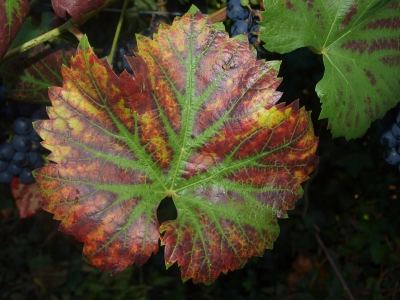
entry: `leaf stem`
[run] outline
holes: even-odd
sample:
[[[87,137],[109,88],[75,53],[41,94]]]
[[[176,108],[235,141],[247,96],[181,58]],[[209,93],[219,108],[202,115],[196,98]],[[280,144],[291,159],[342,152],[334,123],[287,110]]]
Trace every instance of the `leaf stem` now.
[[[112,62],[115,50],[118,40],[120,32],[122,25],[126,12],[128,6],[129,0],[124,0],[123,8],[122,9],[115,33],[114,38],[108,59],[108,60],[111,66],[112,64]]]
[[[31,40],[23,44],[8,51],[5,55],[0,61],[1,63],[15,56],[36,46],[68,31],[73,27],[78,27],[84,24],[88,20],[101,11],[107,7],[113,4],[119,0],[106,0],[102,6],[97,9],[87,13],[83,15],[81,19],[77,20],[72,19],[72,18],[67,21],[62,25]]]
[[[311,46],[308,46],[308,49],[314,53],[319,55],[323,54],[323,52]]]

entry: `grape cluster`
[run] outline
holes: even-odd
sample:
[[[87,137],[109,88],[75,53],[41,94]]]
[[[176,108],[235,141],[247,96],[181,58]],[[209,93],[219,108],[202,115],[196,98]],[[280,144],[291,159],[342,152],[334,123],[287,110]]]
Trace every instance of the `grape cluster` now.
[[[244,6],[242,4],[243,0],[230,0],[227,5],[227,17],[233,21],[231,27],[230,31],[231,37],[238,36],[236,35],[244,34],[248,36],[249,43],[253,45],[258,48],[260,42],[258,36],[260,27],[258,23],[260,20],[260,11],[249,6],[250,5]]]
[[[41,138],[33,129],[32,122],[41,119],[48,119],[44,106],[39,106],[34,104],[18,103],[13,102],[5,106],[2,111],[9,120],[16,117],[12,123],[12,133],[8,135],[6,130],[0,127],[0,183],[10,183],[15,176],[19,176],[21,182],[25,184],[30,184],[36,182],[32,175],[32,170],[44,166],[44,160],[42,156],[44,149],[40,144]]]
[[[387,114],[382,121],[387,130],[382,134],[381,138],[381,142],[386,148],[384,152],[384,159],[390,164],[395,165],[399,165],[399,171],[400,169],[400,104],[397,107],[387,113]]]

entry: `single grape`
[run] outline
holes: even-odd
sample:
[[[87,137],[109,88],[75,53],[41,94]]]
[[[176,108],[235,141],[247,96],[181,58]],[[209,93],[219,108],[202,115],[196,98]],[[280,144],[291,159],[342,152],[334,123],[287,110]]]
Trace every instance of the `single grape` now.
[[[24,184],[31,184],[35,182],[35,180],[30,169],[26,168],[24,169],[23,169],[19,175],[20,181]]]
[[[41,107],[35,111],[33,113],[31,116],[32,121],[43,120],[49,119],[47,114],[46,107],[45,105],[41,105]]]
[[[142,35],[151,39],[153,39],[154,31],[150,29],[145,29],[147,30],[143,30],[143,31],[139,33]]]
[[[39,159],[41,156],[39,152],[35,151],[31,151],[27,154],[30,164],[30,165],[34,165]]]
[[[248,18],[249,18],[250,12],[250,11],[247,7],[243,7],[240,2],[242,2],[239,0],[230,0],[227,5],[227,17],[234,21],[240,20],[244,20]]]
[[[1,172],[0,173],[0,183],[4,183],[9,184],[12,180],[15,177],[7,171],[3,171]]]
[[[31,145],[32,143],[30,151],[39,151],[43,148],[42,147],[39,141],[33,140],[31,140]]]
[[[13,128],[16,133],[20,135],[26,135],[28,134],[33,130],[32,123],[31,119],[26,118],[22,117],[20,117],[16,119],[13,124]]]
[[[32,130],[29,134],[29,139],[32,141],[37,141],[39,142],[43,140],[41,138],[35,130]]]
[[[12,140],[11,143],[15,150],[19,152],[28,152],[30,149],[32,144],[29,138],[29,136],[21,135],[15,135]]]
[[[15,152],[15,151],[12,145],[8,143],[4,143],[0,145],[0,159],[5,161],[9,161],[12,159]]]
[[[35,169],[38,168],[43,167],[45,162],[43,158],[42,157],[41,155],[36,162],[31,166],[31,169]]]
[[[247,23],[243,20],[238,20],[234,22],[233,23],[231,27],[231,36],[233,37],[242,34],[247,34],[249,29],[249,27]]]
[[[393,125],[391,130],[394,137],[399,140],[400,138],[400,128],[397,124],[393,124]]]
[[[15,161],[11,161],[8,166],[7,171],[12,174],[17,176],[18,175],[20,174],[23,168],[19,167],[16,163]]]
[[[31,164],[30,161],[28,154],[29,152],[28,153],[22,152],[16,152],[13,157],[12,162],[13,162],[19,167],[23,168],[28,166]]]
[[[397,140],[393,135],[392,131],[390,130],[389,130],[382,134],[382,135],[380,140],[381,144],[385,145],[387,147],[392,147],[396,145],[397,141]]]
[[[0,172],[4,171],[8,168],[9,162],[1,160],[0,161]]]
[[[389,164],[396,165],[400,163],[400,156],[397,152],[395,148],[396,147],[389,147],[385,149],[384,154],[384,158]]]

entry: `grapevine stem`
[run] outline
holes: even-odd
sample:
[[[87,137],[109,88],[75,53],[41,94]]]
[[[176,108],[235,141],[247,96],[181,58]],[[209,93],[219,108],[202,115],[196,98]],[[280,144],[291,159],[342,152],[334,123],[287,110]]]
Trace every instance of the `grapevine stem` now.
[[[84,24],[88,20],[101,11],[105,8],[113,4],[119,0],[106,0],[102,6],[97,9],[87,13],[83,15],[81,19],[77,20],[72,19],[72,18],[67,21],[62,25],[31,40],[23,44],[8,51],[5,55],[0,61],[1,63],[15,56],[36,46],[68,31],[73,27],[78,27]]]
[[[126,12],[128,6],[129,0],[124,0],[123,8],[122,9],[115,33],[114,38],[108,59],[108,60],[111,66],[112,64],[112,62],[115,50],[118,40],[120,32],[122,25]]]
[[[315,233],[315,237],[319,245],[322,249],[330,263],[343,288],[347,294],[350,300],[355,300],[349,289],[340,272],[332,258],[328,250],[320,237],[318,232],[321,230],[315,225],[314,226],[317,232]]]

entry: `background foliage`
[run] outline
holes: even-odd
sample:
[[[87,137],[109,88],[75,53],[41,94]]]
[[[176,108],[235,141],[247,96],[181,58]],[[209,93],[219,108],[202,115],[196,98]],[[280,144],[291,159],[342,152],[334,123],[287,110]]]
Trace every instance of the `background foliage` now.
[[[82,244],[57,231],[58,224],[49,213],[43,212],[26,219],[20,219],[8,187],[1,184],[0,217],[0,299],[348,299],[316,239],[317,231],[356,299],[398,299],[400,291],[400,220],[397,215],[400,210],[400,189],[399,170],[394,166],[388,165],[382,157],[383,149],[379,142],[383,124],[379,121],[373,123],[364,137],[349,141],[342,138],[333,139],[327,128],[327,120],[317,120],[320,113],[320,102],[314,91],[315,85],[322,76],[323,68],[321,57],[304,48],[282,55],[266,52],[267,60],[283,59],[280,75],[285,79],[278,89],[285,93],[281,101],[289,103],[298,97],[307,110],[311,110],[316,134],[320,139],[318,154],[321,158],[319,167],[310,180],[303,185],[305,192],[304,196],[297,204],[295,210],[289,212],[289,219],[279,220],[281,231],[272,251],[267,250],[262,258],[251,258],[243,269],[223,275],[211,286],[194,285],[190,282],[182,284],[176,264],[166,271],[162,251],[155,255],[142,267],[132,266],[117,276],[111,277],[109,272],[100,272],[81,259]],[[88,35],[92,45],[101,53],[103,45],[111,42],[118,14],[106,10],[81,28]],[[130,14],[122,35],[129,36],[145,28],[149,20],[147,15]],[[159,221],[175,217],[170,201],[164,200],[158,212]],[[48,1],[40,1],[31,14],[51,9]],[[169,11],[186,12],[189,5],[176,3],[168,7]],[[205,12],[206,4],[195,4]]]

